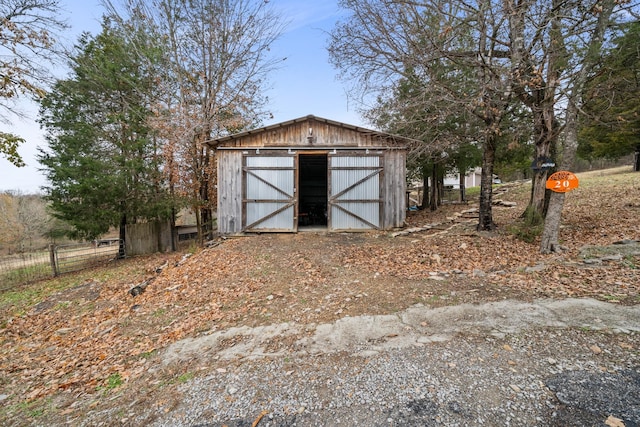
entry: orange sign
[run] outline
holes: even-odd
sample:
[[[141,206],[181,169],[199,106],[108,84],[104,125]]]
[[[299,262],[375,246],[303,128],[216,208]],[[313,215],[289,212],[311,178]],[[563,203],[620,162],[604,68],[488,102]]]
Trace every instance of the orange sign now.
[[[550,176],[546,182],[546,188],[556,192],[567,192],[579,187],[579,183],[578,178],[572,172],[564,171],[558,171]]]

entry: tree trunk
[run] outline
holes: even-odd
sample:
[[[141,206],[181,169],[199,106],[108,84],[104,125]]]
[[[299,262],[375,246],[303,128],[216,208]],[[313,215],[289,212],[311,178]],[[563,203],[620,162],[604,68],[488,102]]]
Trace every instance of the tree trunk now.
[[[429,205],[429,176],[425,167],[422,171],[423,185],[423,191],[421,205],[421,209],[425,209],[430,206]]]
[[[438,190],[437,167],[435,162],[434,162],[431,173],[430,206],[430,210],[433,211],[437,210],[438,204]]]
[[[602,3],[603,8],[598,17],[598,21],[589,45],[589,51],[582,64],[581,68],[575,78],[567,102],[567,107],[565,121],[565,136],[563,147],[561,170],[570,170],[574,164],[578,143],[578,120],[580,97],[589,73],[600,57],[600,53],[605,31],[609,23],[614,5],[614,0],[607,0]],[[564,205],[565,195],[561,194],[552,194],[549,203],[548,211],[545,220],[541,243],[540,252],[544,254],[560,251],[562,248],[559,243],[559,231],[561,219],[561,212]]]
[[[171,252],[173,252],[177,251],[178,247],[178,240],[176,224],[176,219],[177,215],[176,210],[174,206],[172,206],[171,211],[170,225],[171,235]]]
[[[562,248],[559,243],[559,226],[561,222],[561,216],[565,197],[565,193],[552,192],[549,201],[549,205],[545,219],[545,224],[541,241],[541,252],[546,254],[554,252],[560,252]]]
[[[561,222],[561,215],[565,199],[565,194],[561,193],[551,192],[549,203],[544,223],[544,227],[541,238],[541,245],[540,249],[541,253],[546,254],[556,252],[560,252],[562,249],[559,242],[559,230]],[[569,99],[567,109],[566,116],[565,137],[563,145],[563,157],[561,170],[570,170],[574,162],[578,144],[577,133],[577,125],[578,109],[573,99]]]
[[[466,178],[463,170],[459,170],[459,201],[461,202],[465,202],[466,198],[465,189],[466,191],[465,184]]]
[[[560,129],[560,125],[556,117],[556,93],[560,83],[561,76],[566,58],[566,52],[560,23],[562,18],[560,0],[552,0],[552,8],[553,12],[550,18],[551,25],[549,31],[550,42],[547,46],[546,58],[547,62],[546,73],[543,78],[542,74],[534,74],[534,68],[530,66],[531,54],[525,46],[525,33],[528,2],[508,2],[508,7],[514,8],[509,15],[511,37],[514,43],[512,47],[513,75],[513,89],[522,102],[530,108],[533,116],[533,127],[535,142],[531,196],[529,203],[523,215],[532,225],[539,223],[546,214],[549,194],[546,188],[546,183],[550,168],[541,165],[553,158],[550,152],[556,144]]]
[[[477,228],[478,231],[490,231],[495,229],[496,225],[493,221],[492,216],[492,195],[493,173],[495,154],[495,135],[491,133],[487,138],[483,152],[481,180],[481,186],[479,210],[479,222]]]
[[[526,209],[528,212],[524,216],[528,218],[544,218],[545,204],[546,181],[548,177],[548,172],[546,168],[537,168],[533,170],[531,197],[529,204]],[[549,143],[543,144],[536,144],[536,156],[534,163],[538,165],[544,162],[544,160],[549,158]]]
[[[126,232],[127,218],[126,214],[122,214],[121,217],[119,227],[119,239],[120,239],[117,257],[119,259],[125,258],[126,255],[125,250]]]
[[[546,189],[547,177],[547,168],[540,168],[540,165],[545,162],[545,160],[549,158],[549,142],[545,143],[536,143],[535,157],[534,162],[535,167],[533,171],[533,177],[531,181],[531,200],[529,200],[529,205],[527,209],[535,212],[536,216],[542,218],[544,215],[544,197]]]
[[[637,145],[635,149],[633,171],[638,172],[640,171],[640,145]]]
[[[201,244],[203,243],[203,232],[202,221],[201,214],[202,216],[202,211],[198,205],[193,205],[192,208],[195,215],[196,222],[196,226],[198,237],[198,243]]]
[[[202,232],[203,243],[210,239],[212,218],[211,211],[208,207],[203,207],[201,210]],[[207,202],[204,199],[203,202]]]
[[[211,210],[209,204],[209,168],[210,158],[208,149],[205,148],[202,160],[203,164],[202,171],[202,181],[199,190],[200,202],[202,205],[201,210],[202,242],[206,241],[210,239],[212,215],[211,214]]]

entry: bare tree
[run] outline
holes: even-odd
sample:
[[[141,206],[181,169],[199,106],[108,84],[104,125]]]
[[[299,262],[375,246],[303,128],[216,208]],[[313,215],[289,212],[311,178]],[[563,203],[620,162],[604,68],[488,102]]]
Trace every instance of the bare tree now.
[[[52,218],[47,214],[46,207],[46,203],[41,196],[35,195],[17,196],[17,216],[22,228],[22,236],[20,240],[20,251],[42,249],[35,246],[46,234],[50,226]]]
[[[483,149],[479,230],[490,230],[494,228],[491,205],[493,169],[498,138],[502,131],[502,122],[511,105],[512,94],[508,77],[508,28],[500,13],[502,2],[487,0],[472,2],[440,0],[436,1],[406,1],[344,0],[339,4],[352,13],[344,22],[338,24],[331,34],[329,50],[333,64],[341,71],[341,77],[354,83],[353,87],[360,96],[394,90],[402,79],[410,79],[417,75],[422,82],[424,90],[413,98],[415,115],[405,114],[403,126],[411,137],[430,142],[425,150],[437,152],[436,146],[448,141],[434,140],[429,127],[429,120],[436,122],[463,110],[473,115],[484,126],[475,139],[482,143]],[[474,83],[461,86],[452,84],[452,79],[443,78],[441,72],[443,65],[450,68],[452,73],[468,73]],[[424,115],[426,111],[433,116]]]
[[[617,1],[611,8],[607,0],[595,0],[583,2],[560,0],[511,0],[504,3],[504,15],[509,20],[512,87],[520,101],[530,109],[533,119],[533,137],[535,145],[533,164],[532,194],[525,215],[528,220],[534,223],[543,221],[546,214],[549,193],[546,187],[548,172],[559,160],[558,140],[563,130],[563,108],[571,102],[566,95],[576,83],[575,76],[581,74],[587,57],[592,56],[591,62],[599,57],[601,41],[594,45],[594,28],[602,22],[603,14],[610,9],[608,21],[615,9],[628,12],[636,7],[632,1]]]
[[[561,169],[568,170],[572,168],[578,145],[578,117],[582,103],[581,95],[590,72],[597,64],[601,56],[602,49],[606,34],[616,19],[622,16],[632,16],[637,5],[630,2],[622,2],[615,0],[603,0],[596,3],[590,11],[596,18],[585,22],[579,34],[582,54],[574,58],[575,65],[564,91],[567,100]],[[540,249],[542,253],[558,252],[562,250],[559,240],[559,233],[562,209],[564,205],[565,194],[553,192],[550,196],[549,207],[545,220]],[[572,33],[571,36],[577,37],[578,33]],[[621,5],[625,8],[624,12],[620,9]]]
[[[18,245],[22,236],[22,228],[18,220],[17,209],[17,202],[14,194],[8,192],[0,193],[0,248],[5,249],[9,249],[9,251],[13,251]]]
[[[566,48],[561,27],[567,3],[563,0],[535,1],[512,1],[504,2],[504,14],[509,21],[510,51],[512,74],[512,87],[521,102],[531,110],[533,120],[534,158],[532,163],[533,175],[531,196],[525,217],[532,223],[540,222],[545,214],[545,185],[551,159],[551,151],[561,131],[560,121],[556,118],[557,94],[561,84],[561,78],[568,65]]]
[[[23,252],[27,250],[41,249],[46,242],[46,234],[50,227],[52,219],[47,213],[45,200],[40,195],[25,195],[18,192],[5,192],[0,194],[0,249],[7,250],[11,252]]]
[[[17,105],[17,101],[22,98],[33,99],[41,98],[51,77],[50,66],[57,56],[56,32],[67,27],[59,18],[60,5],[58,0],[3,0],[0,4],[0,122],[10,123],[9,117],[12,115],[23,116]],[[24,143],[24,139],[10,133],[0,132],[0,154],[16,166],[24,166],[24,162],[17,151],[19,144]]]
[[[163,74],[159,76],[159,84],[164,86],[165,99],[157,108],[159,117],[155,124],[166,137],[165,146],[166,171],[170,176],[170,182],[175,191],[190,200],[196,216],[201,236],[211,230],[215,197],[216,162],[210,147],[204,142],[258,124],[266,114],[263,108],[266,100],[263,93],[269,73],[275,69],[282,59],[270,57],[270,47],[283,31],[285,24],[265,0],[135,0],[125,1],[121,12],[112,1],[105,0],[111,16],[124,24],[136,21],[155,33],[164,44],[162,48],[166,57],[166,67]]]
[[[569,128],[574,122],[573,114],[580,110],[580,102],[574,102],[580,86],[578,77],[585,64],[598,58],[599,41],[593,45],[595,29],[610,8],[612,17],[626,20],[636,15],[637,1],[593,0],[587,2],[567,0],[523,0],[466,2],[462,0],[410,1],[345,0],[340,3],[352,13],[348,20],[333,31],[329,49],[334,63],[363,93],[389,90],[409,72],[422,69],[425,92],[424,100],[418,100],[413,108],[420,112],[415,118],[424,122],[424,107],[435,99],[448,99],[450,105],[461,104],[484,122],[484,130],[479,136],[484,148],[479,229],[493,229],[491,214],[491,179],[497,141],[504,131],[504,120],[517,99],[531,111],[535,150],[533,165],[535,171],[528,211],[540,220],[545,212],[547,168],[541,162],[556,163],[557,140],[567,125],[566,142],[575,140]],[[461,70],[474,70],[476,88],[459,90],[431,71],[444,60],[449,61]],[[455,110],[444,108],[438,113],[444,115],[455,114]],[[564,158],[572,157],[570,146],[564,148]],[[563,107],[569,107],[563,116]]]

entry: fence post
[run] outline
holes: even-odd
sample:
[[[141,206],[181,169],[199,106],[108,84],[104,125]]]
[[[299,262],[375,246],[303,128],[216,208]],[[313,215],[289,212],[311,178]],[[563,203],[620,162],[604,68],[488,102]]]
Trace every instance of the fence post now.
[[[58,269],[56,263],[55,248],[55,244],[50,244],[49,247],[50,262],[52,269],[53,275],[55,278],[58,274]]]

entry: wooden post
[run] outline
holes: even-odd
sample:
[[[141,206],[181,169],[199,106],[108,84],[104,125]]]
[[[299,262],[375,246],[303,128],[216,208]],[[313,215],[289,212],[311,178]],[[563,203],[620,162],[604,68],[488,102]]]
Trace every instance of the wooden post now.
[[[53,276],[55,278],[58,274],[58,269],[56,261],[55,250],[55,244],[50,244],[49,247],[50,263],[52,268]]]

